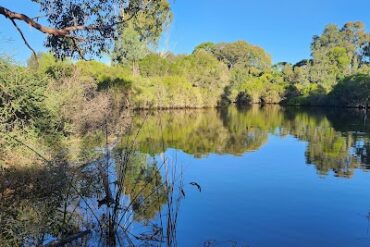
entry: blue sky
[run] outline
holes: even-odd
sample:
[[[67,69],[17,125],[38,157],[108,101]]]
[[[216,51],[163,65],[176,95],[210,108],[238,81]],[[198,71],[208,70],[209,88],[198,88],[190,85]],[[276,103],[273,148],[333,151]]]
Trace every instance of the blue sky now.
[[[175,0],[171,0],[174,14],[174,20],[170,28],[164,35],[159,47],[160,50],[170,50],[176,53],[189,53],[198,44],[205,41],[219,42],[224,41],[246,40],[250,43],[258,45],[266,49],[272,56],[274,62],[282,61],[295,62],[310,56],[309,46],[313,35],[321,33],[326,24],[333,23],[341,26],[347,21],[362,21],[366,24],[367,30],[370,30],[370,0],[303,0],[299,1],[287,0],[253,0]],[[31,55],[9,21],[0,15],[0,52],[15,57],[18,61],[23,62]],[[29,16],[37,16],[37,7],[28,0],[1,0],[1,5],[8,7],[15,11],[30,13]],[[26,26],[21,25],[35,50],[44,50],[43,45],[44,36],[36,31]]]

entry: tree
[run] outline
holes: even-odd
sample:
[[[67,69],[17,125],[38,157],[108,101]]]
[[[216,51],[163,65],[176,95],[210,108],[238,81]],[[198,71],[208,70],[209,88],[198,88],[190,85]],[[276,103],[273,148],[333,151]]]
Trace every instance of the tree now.
[[[342,71],[346,71],[351,62],[349,55],[347,53],[346,49],[342,47],[334,47],[329,51],[328,56],[329,61],[339,69],[338,73],[341,73]]]
[[[368,41],[369,35],[366,33],[364,23],[360,22],[349,22],[345,24],[341,30],[343,37],[344,48],[346,48],[349,54],[350,62],[351,67],[353,72],[356,72],[361,62],[363,53],[362,49],[365,43]]]
[[[132,64],[132,69],[133,75],[138,75],[139,73],[138,61],[145,57],[147,50],[146,43],[140,40],[139,33],[130,27],[123,31],[121,39],[116,41],[112,57],[113,61],[120,63],[129,62]]]
[[[24,22],[33,28],[47,35],[46,43],[46,47],[50,48],[58,57],[78,57],[85,58],[88,56],[95,56],[110,50],[113,42],[117,37],[117,27],[130,21],[136,20],[135,18],[143,18],[147,20],[139,27],[146,32],[153,32],[157,34],[161,29],[164,19],[161,14],[164,8],[169,12],[169,5],[167,0],[156,1],[146,0],[56,0],[52,1],[48,0],[29,0],[40,7],[40,15],[46,17],[30,17],[25,14],[15,12],[0,5],[0,14],[9,19],[21,36],[28,48],[36,55],[30,44],[17,23],[19,21]],[[44,26],[42,23],[48,23]]]
[[[253,71],[253,69],[258,70],[256,71],[261,72],[271,67],[271,56],[265,52],[262,48],[249,44],[244,41],[239,41],[231,43],[222,43],[216,44],[212,50],[215,55],[218,59],[222,61],[231,69],[235,67],[239,67],[247,69]]]
[[[368,58],[368,50],[369,34],[367,34],[363,23],[359,22],[348,22],[340,29],[335,25],[331,24],[326,27],[320,36],[314,36],[311,46],[311,52],[313,60],[310,75],[312,82],[320,84],[328,90],[331,90],[332,86],[336,84],[337,80],[349,75],[357,73],[360,68],[365,64]]]
[[[204,42],[195,47],[192,53],[193,53],[193,54],[202,49],[209,52],[213,52],[215,47],[215,44],[212,42]]]
[[[217,60],[212,54],[202,49],[195,53],[188,56],[184,57],[179,56],[173,66],[179,70],[179,75],[183,75],[187,77],[194,87],[208,88],[214,92],[226,86],[228,79],[228,71],[226,65]]]
[[[140,40],[145,42],[149,44],[153,44],[156,45],[163,32],[171,22],[173,18],[173,15],[168,0],[155,0],[157,1],[149,0],[140,0],[152,5],[151,8],[141,12],[138,12],[137,14],[130,22],[135,30],[140,36]],[[127,26],[126,23],[123,24]]]
[[[172,14],[168,0],[157,0],[154,10],[150,12],[145,12],[139,13],[129,22],[121,24],[118,30],[118,36],[115,41],[113,55],[113,61],[120,63],[127,62],[133,63],[132,64],[133,75],[139,75],[139,66],[138,61],[144,58],[148,53],[147,47],[151,45],[156,45],[163,31],[172,19]],[[145,2],[152,2],[149,0],[145,0]],[[123,9],[122,14],[124,14]]]
[[[368,36],[368,41],[364,42],[361,48],[361,60],[362,64],[370,64],[370,33]]]
[[[284,77],[285,81],[289,82],[287,83],[291,83],[293,82],[294,74],[293,66],[289,63],[286,63],[282,69],[282,73]]]

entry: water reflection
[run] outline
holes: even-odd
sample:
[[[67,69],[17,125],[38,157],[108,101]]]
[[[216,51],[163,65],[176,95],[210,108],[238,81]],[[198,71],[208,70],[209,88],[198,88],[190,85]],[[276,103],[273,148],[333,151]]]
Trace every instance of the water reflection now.
[[[76,229],[76,225],[73,217],[68,223],[63,220],[68,216],[59,210],[67,194],[66,176],[67,177],[65,166],[60,166],[47,168],[32,166],[33,167],[20,169],[16,168],[2,169],[0,179],[0,221],[1,225],[0,236],[0,240],[1,246],[20,246],[22,242],[26,246],[36,246],[41,244],[48,234],[55,234],[63,229],[72,231]]]
[[[305,152],[306,163],[315,167],[319,176],[325,176],[331,173],[338,177],[351,178],[357,169],[370,169],[370,125],[365,112],[351,110],[282,108],[278,106],[253,106],[248,108],[239,109],[232,107],[220,109],[186,110],[147,112],[138,112],[132,118],[132,125],[128,132],[121,136],[111,146],[107,145],[108,136],[103,130],[79,138],[80,148],[75,152],[62,152],[44,164],[30,165],[26,167],[9,167],[1,169],[0,180],[0,246],[56,246],[66,242],[70,246],[176,246],[176,226],[181,202],[187,193],[184,188],[181,169],[177,166],[176,161],[166,157],[166,151],[171,148],[182,151],[193,156],[197,159],[203,159],[212,154],[225,154],[237,156],[244,156],[251,152],[256,152],[269,142],[270,138],[292,136],[306,143]],[[280,155],[276,152],[268,153],[271,157]]]
[[[159,165],[157,160],[150,157],[146,154],[126,149],[117,148],[104,154],[93,163],[79,167],[70,167],[66,161],[53,160],[42,166],[36,165],[28,167],[2,169],[0,179],[0,246],[61,246],[65,244],[69,246],[137,246],[145,244],[147,246],[172,246],[175,241],[177,210],[182,197],[178,190],[183,188],[180,182],[165,160]]]
[[[222,154],[242,155],[248,152],[257,150],[265,144],[271,134],[280,136],[291,135],[308,143],[306,154],[307,163],[315,165],[319,174],[326,175],[331,171],[341,177],[351,177],[355,168],[367,169],[370,165],[368,156],[369,150],[369,143],[370,123],[366,121],[365,113],[361,111],[337,109],[326,109],[318,108],[310,109],[282,108],[278,106],[253,106],[248,108],[240,109],[233,107],[218,110],[214,109],[185,111],[171,111],[153,112],[148,116],[143,113],[138,113],[134,118],[134,126],[132,130],[135,134],[138,128],[142,128],[137,143],[140,151],[153,155],[158,154],[164,149],[175,148],[200,158],[213,153]]]

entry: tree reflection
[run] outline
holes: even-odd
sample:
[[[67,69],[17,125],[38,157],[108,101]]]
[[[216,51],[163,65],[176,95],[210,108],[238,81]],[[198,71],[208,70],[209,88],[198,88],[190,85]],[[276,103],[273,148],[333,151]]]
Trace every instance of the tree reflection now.
[[[255,106],[245,111],[238,110],[234,107],[220,110],[213,109],[185,111],[180,110],[156,112],[151,114],[145,119],[141,113],[134,117],[134,126],[131,131],[131,135],[134,136],[138,129],[142,128],[137,140],[139,151],[153,155],[160,153],[162,149],[172,148],[176,148],[193,155],[198,158],[206,156],[212,153],[222,154],[227,153],[237,155],[241,155],[249,151],[254,151],[258,149],[267,141],[268,133],[277,129],[282,121],[282,117],[279,113],[279,109],[274,107],[268,108],[268,111],[260,111],[259,107]]]
[[[117,169],[119,176],[118,181],[123,181],[124,189],[124,195],[130,196],[130,201],[132,201],[132,207],[134,214],[134,220],[148,224],[149,221],[153,219],[161,209],[163,204],[167,203],[167,191],[158,166],[156,160],[150,160],[147,154],[137,152],[130,158],[124,173],[119,172],[123,163],[122,160],[122,156],[118,154],[116,159],[117,163],[116,169]],[[118,151],[119,147],[115,152],[122,152],[122,150]],[[124,175],[124,178],[119,177]]]
[[[213,153],[238,155],[257,150],[267,143],[270,135],[284,136],[290,135],[307,143],[305,154],[307,164],[314,165],[319,175],[323,176],[332,173],[336,176],[350,178],[357,169],[370,169],[370,125],[365,112],[357,111],[282,108],[278,106],[253,106],[243,109],[232,107],[220,109],[163,111],[152,113],[139,113],[133,117],[133,123],[131,129],[115,143],[113,150],[109,148],[104,130],[70,141],[79,148],[61,147],[62,155],[55,152],[54,159],[43,164],[39,161],[27,166],[9,167],[0,169],[0,246],[33,246],[42,245],[51,241],[59,241],[72,236],[78,236],[73,241],[76,246],[92,246],[99,242],[106,246],[129,245],[174,245],[176,238],[176,221],[178,206],[185,193],[182,189],[180,172],[175,170],[175,166],[162,156],[168,148],[175,148],[200,158]]]
[[[73,217],[71,217],[74,212],[67,212],[62,210],[63,201],[70,200],[67,198],[69,194],[67,168],[64,164],[57,164],[59,165],[48,167],[37,166],[2,169],[0,177],[0,240],[1,246],[39,246],[50,235],[59,236],[76,230],[78,226]],[[67,218],[74,219],[68,221]]]
[[[363,112],[351,110],[335,109],[330,110],[314,108],[282,108],[278,106],[266,106],[262,107],[255,105],[241,109],[231,107],[218,109],[187,111],[162,111],[151,113],[143,122],[143,116],[139,114],[134,117],[135,123],[131,133],[136,133],[138,126],[143,127],[137,142],[139,150],[153,155],[158,154],[163,149],[172,148],[179,149],[198,158],[206,156],[212,153],[240,155],[248,152],[257,150],[266,143],[270,134],[281,135],[291,135],[308,143],[307,149],[305,153],[307,163],[315,165],[320,175],[325,175],[332,171],[338,177],[351,177],[355,168],[362,168],[367,169],[369,165],[369,143],[370,123],[366,123],[366,116]]]
[[[183,195],[176,190],[182,189],[181,181],[177,179],[177,174],[170,172],[166,163],[166,169],[153,158],[148,159],[148,155],[131,150],[130,147],[117,145],[112,156],[110,150],[105,148],[105,153],[97,152],[93,155],[99,157],[95,162],[85,165],[71,167],[66,160],[53,160],[41,165],[31,165],[27,167],[3,168],[0,175],[0,242],[2,246],[58,246],[66,243],[75,246],[96,246],[100,244],[104,246],[135,246],[144,243],[151,245],[173,245],[176,228],[173,224],[177,216],[177,208]],[[170,213],[161,216],[162,208]],[[156,218],[159,214],[161,218],[161,222]],[[141,222],[143,226],[138,227]]]

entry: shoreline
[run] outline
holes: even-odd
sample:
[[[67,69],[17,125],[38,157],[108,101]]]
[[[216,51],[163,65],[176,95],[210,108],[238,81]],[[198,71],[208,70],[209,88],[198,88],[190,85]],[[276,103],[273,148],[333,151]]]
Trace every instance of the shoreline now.
[[[232,103],[228,104],[215,106],[206,106],[196,107],[192,106],[192,107],[187,106],[171,107],[139,107],[133,108],[129,107],[125,109],[135,112],[158,111],[187,110],[198,110],[217,109],[221,109],[226,108],[230,106],[235,106],[239,108],[245,108],[255,106],[257,105],[261,107],[268,106],[292,107],[301,108],[314,108],[337,109],[354,109],[359,110],[370,111],[370,106],[366,107],[362,106],[345,106],[323,105],[305,105],[307,104],[299,105],[292,104],[276,103],[269,103],[259,104],[261,103],[243,104]]]

